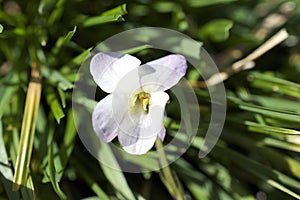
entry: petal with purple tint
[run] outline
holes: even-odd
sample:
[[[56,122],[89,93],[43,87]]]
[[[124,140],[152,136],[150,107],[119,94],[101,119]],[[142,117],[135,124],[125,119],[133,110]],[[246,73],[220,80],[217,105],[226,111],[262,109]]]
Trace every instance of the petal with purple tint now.
[[[187,68],[187,63],[185,57],[181,55],[173,54],[174,55],[169,55],[153,61],[147,63],[143,65],[138,68],[139,72],[140,80],[143,91],[144,90],[147,92],[164,91],[172,87],[179,82],[181,78],[185,75]]]
[[[92,114],[92,122],[94,130],[99,137],[105,142],[107,143],[111,141],[116,137],[118,133],[118,129],[117,124],[113,116],[113,112],[112,101],[113,96],[112,95],[108,95],[99,102],[97,104]]]
[[[92,75],[94,80],[100,88],[104,91],[108,93],[112,93],[115,89],[115,88],[118,83],[126,74],[135,69],[138,68],[141,63],[137,58],[127,54],[123,54],[115,52],[101,52],[94,55],[90,63],[90,71]]]

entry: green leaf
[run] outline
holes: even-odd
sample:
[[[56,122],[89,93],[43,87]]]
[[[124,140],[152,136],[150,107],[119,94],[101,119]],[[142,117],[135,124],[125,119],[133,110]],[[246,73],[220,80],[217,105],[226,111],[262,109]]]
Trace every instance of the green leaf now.
[[[0,33],[4,32],[3,31],[3,27],[0,23]]]
[[[124,21],[123,17],[122,16],[126,14],[127,14],[126,5],[127,4],[123,4],[110,10],[104,12],[99,16],[93,17],[89,17],[83,20],[84,22],[82,23],[83,27],[87,27],[96,26],[107,23],[112,22],[120,21]]]
[[[30,82],[27,90],[26,99],[22,123],[21,133],[19,146],[16,163],[15,168],[14,181],[13,190],[18,190],[21,185],[25,185],[27,183],[29,172],[29,168],[30,164],[33,145],[36,126],[38,110],[40,104],[41,90],[41,84],[34,82]]]
[[[268,90],[285,94],[293,97],[300,98],[300,84],[295,83],[287,80],[276,77],[273,75],[269,73],[268,74],[266,73],[252,72],[249,77],[249,80],[251,80],[251,85],[256,88],[261,89]]]
[[[292,143],[279,140],[272,138],[267,138],[263,139],[262,143],[267,146],[269,146],[282,149],[292,151],[299,153],[300,153],[300,144],[292,144]]]
[[[123,19],[122,15],[116,14],[118,15],[101,16],[94,17],[90,17],[84,20],[83,25],[82,23],[83,27],[87,27],[96,26],[111,22],[124,21],[124,17]]]
[[[69,31],[66,36],[59,37],[56,42],[55,45],[54,50],[53,48],[54,53],[58,53],[62,46],[67,45],[70,41],[74,35],[76,31],[77,27],[75,26],[72,31]]]
[[[13,179],[13,172],[9,163],[9,161],[7,153],[4,142],[3,133],[3,127],[1,119],[0,122],[0,172],[1,174],[0,175],[1,181],[3,185],[9,199],[10,200],[16,200],[20,199],[19,196],[18,192],[13,192],[12,189],[13,183],[12,185]]]
[[[45,91],[46,97],[47,102],[50,107],[51,111],[59,125],[60,121],[65,115],[60,104],[60,102],[58,98],[54,89],[50,86],[48,87],[47,87]]]
[[[75,124],[73,116],[72,110],[70,109],[67,114],[67,119],[65,131],[64,136],[62,142],[60,146],[60,156],[62,168],[62,169],[58,174],[57,179],[59,182],[63,174],[63,169],[66,167],[70,157],[73,151],[75,143],[75,139],[77,135],[77,130],[76,132]]]
[[[63,14],[64,10],[64,5],[66,1],[64,0],[58,0],[56,3],[55,7],[52,12],[48,18],[48,26],[51,27],[54,23],[60,19]]]
[[[66,99],[64,91],[59,87],[57,87],[57,89],[61,102],[63,108],[67,107],[66,106]]]
[[[90,53],[93,48],[89,48],[82,52],[74,58],[73,58],[71,62],[77,65],[79,65],[83,63],[91,54],[92,53]]]
[[[127,4],[123,4],[121,5],[109,10],[102,13],[101,16],[105,16],[116,15],[123,15],[127,14],[126,5]]]
[[[216,19],[207,23],[203,26],[200,28],[199,33],[200,37],[208,39],[210,39],[215,42],[221,42],[227,40],[229,36],[229,32],[233,25],[233,21],[226,19]]]
[[[55,133],[54,128],[53,130],[49,132],[47,144],[48,146],[48,161],[49,173],[49,177],[50,179],[54,190],[61,199],[67,199],[66,195],[63,192],[60,188],[59,184],[59,180],[57,180],[57,174],[58,172],[55,166],[55,165],[54,161],[56,160],[54,157],[53,151],[54,141],[53,143],[54,133]]]
[[[268,134],[269,135],[279,135],[277,134],[284,135],[300,135],[300,133],[299,131],[285,128],[270,126],[259,124],[254,122],[246,121],[245,124],[249,127],[247,128],[251,131]]]
[[[120,192],[126,199],[135,199],[135,197],[130,188],[123,173],[122,172],[117,161],[114,156],[114,155],[109,146],[110,145],[101,145],[101,149],[99,151],[99,157],[101,157],[101,159],[108,160],[110,161],[110,163],[104,164],[100,162],[101,167],[106,177],[116,190]]]
[[[73,84],[64,77],[60,72],[56,70],[52,70],[46,67],[43,67],[41,70],[43,76],[47,78],[49,80],[58,85],[61,89],[65,91],[66,90],[71,89],[73,88]]]
[[[260,106],[244,102],[239,99],[232,96],[228,96],[228,99],[238,105],[241,109],[256,113],[258,113],[276,119],[293,122],[300,122],[299,114],[295,112],[281,110],[273,108],[269,108],[262,106]]]
[[[19,88],[16,86],[1,86],[0,89],[0,121],[4,113],[7,109],[8,108],[7,106],[10,99],[16,91]]]
[[[221,4],[234,2],[238,0],[187,0],[186,4],[192,7],[200,7],[209,6],[217,4]]]

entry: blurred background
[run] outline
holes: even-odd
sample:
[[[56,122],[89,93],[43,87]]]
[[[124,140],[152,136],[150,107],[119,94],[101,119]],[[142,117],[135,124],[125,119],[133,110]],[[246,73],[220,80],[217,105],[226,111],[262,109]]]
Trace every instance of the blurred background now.
[[[300,48],[299,43],[300,23],[300,8],[298,0],[178,0],[173,1],[141,0],[122,1],[112,0],[52,0],[12,1],[0,0],[0,179],[0,199],[127,199],[174,199],[174,196],[166,186],[166,182],[159,171],[139,174],[125,173],[108,168],[90,155],[81,142],[76,131],[72,108],[72,91],[79,67],[97,44],[109,37],[128,29],[148,26],[168,28],[181,32],[200,42],[214,60],[220,71],[229,72],[232,64],[248,55],[283,28],[290,34],[285,40],[255,60],[255,67],[231,73],[228,79],[224,81],[227,97],[227,107],[226,122],[220,140],[206,158],[198,159],[198,153],[210,120],[210,98],[207,88],[197,84],[193,88],[197,96],[201,112],[201,119],[198,133],[188,151],[179,159],[170,165],[174,179],[183,191],[185,199],[219,199],[223,200],[230,199],[300,199],[300,83]],[[176,102],[168,104],[167,137],[165,143],[172,138],[172,133],[178,129],[180,116],[176,107]],[[137,49],[132,53],[144,62],[158,58],[167,53],[150,49]],[[201,75],[190,69],[185,77],[193,83],[202,81]],[[99,90],[97,94],[97,102],[106,95]],[[79,102],[87,106],[91,103],[87,100]],[[143,168],[152,164],[145,161]]]

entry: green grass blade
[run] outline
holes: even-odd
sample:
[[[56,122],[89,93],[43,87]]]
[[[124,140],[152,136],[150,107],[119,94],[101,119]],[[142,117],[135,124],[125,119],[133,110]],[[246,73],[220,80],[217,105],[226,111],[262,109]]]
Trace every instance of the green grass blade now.
[[[99,157],[103,157],[100,159],[109,160],[110,160],[109,166],[106,164],[99,163],[106,177],[116,190],[120,192],[125,198],[126,199],[135,199],[135,197],[130,188],[124,175],[119,166],[116,159],[115,158],[113,153],[108,145],[101,145],[101,148],[99,152]]]
[[[95,193],[98,196],[95,198],[103,200],[108,200],[110,199],[107,194],[106,194],[95,180],[94,176],[86,170],[85,169],[86,166],[81,166],[83,165],[81,161],[79,161],[76,159],[71,159],[70,161],[72,165],[76,167],[77,171],[78,171],[82,172],[79,174],[85,181],[89,186]]]
[[[1,181],[6,191],[9,200],[16,200],[20,199],[19,197],[19,193],[17,192],[12,191],[13,181],[13,173],[10,165],[9,162],[6,149],[5,147],[3,135],[3,127],[1,119],[0,121],[0,170],[1,176],[0,174]]]
[[[66,36],[62,36],[58,38],[55,44],[55,48],[54,46],[52,50],[54,54],[57,54],[63,46],[67,45],[70,42],[76,31],[77,27],[75,26],[72,31],[69,31]]]
[[[53,130],[49,132],[47,144],[48,144],[48,158],[49,176],[50,180],[52,184],[52,186],[57,195],[62,199],[67,199],[66,195],[64,193],[61,189],[59,185],[59,181],[57,179],[57,174],[58,172],[55,166],[55,160],[56,160],[53,153],[54,151],[54,141],[53,143],[54,136],[54,132],[55,134],[54,128]]]
[[[52,70],[44,67],[44,68],[41,69],[41,71],[43,75],[43,77],[48,78],[46,79],[52,82],[62,89],[64,91],[68,90],[73,88],[73,84],[63,76],[60,72],[56,70]]]
[[[187,1],[187,5],[188,5],[192,7],[196,7],[199,8],[197,7],[211,6],[217,4],[229,3],[237,1],[238,0],[189,0]]]
[[[265,74],[257,72],[252,72],[250,76],[251,78],[251,85],[256,88],[273,91],[279,92],[293,97],[300,98],[300,85],[296,83],[279,78],[269,74]]]
[[[84,21],[82,25],[84,27],[98,26],[99,25],[111,22],[124,21],[124,17],[123,19],[122,15],[111,15],[107,16],[104,16],[90,17],[85,20]]]
[[[59,125],[60,121],[65,115],[61,106],[60,103],[58,96],[57,96],[55,91],[51,86],[47,87],[45,91],[46,95],[46,99],[48,104],[50,107],[51,111]]]
[[[40,102],[41,90],[41,83],[30,82],[28,88],[25,105],[24,114],[22,125],[20,142],[19,147],[15,170],[14,181],[14,185],[13,189],[17,191],[20,185],[25,185],[27,181],[30,162],[32,150],[35,131],[37,116],[39,106]]]
[[[102,16],[117,15],[123,15],[127,14],[126,5],[127,4],[123,4],[121,5],[116,7],[112,9],[106,11],[101,14]]]

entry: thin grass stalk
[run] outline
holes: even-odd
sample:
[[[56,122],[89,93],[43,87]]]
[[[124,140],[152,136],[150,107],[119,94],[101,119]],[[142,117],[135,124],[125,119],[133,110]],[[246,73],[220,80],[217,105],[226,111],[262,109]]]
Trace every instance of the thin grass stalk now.
[[[41,92],[42,88],[41,83],[41,76],[38,64],[33,62],[33,66],[31,74],[31,79],[29,83],[26,99],[23,119],[22,124],[20,140],[17,157],[15,169],[13,188],[14,191],[19,190],[21,185],[26,185],[29,173],[30,162],[32,151],[36,124],[39,105],[40,103]]]

